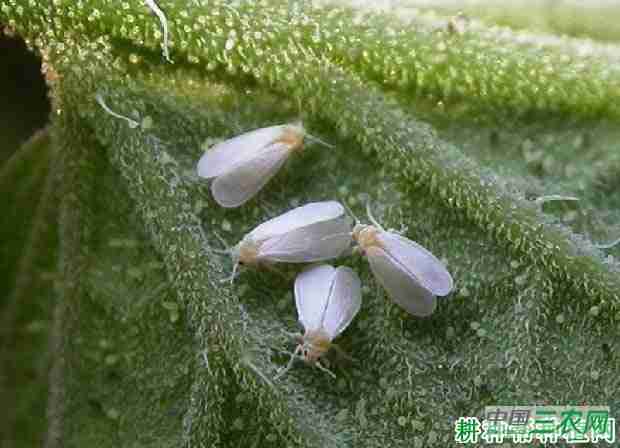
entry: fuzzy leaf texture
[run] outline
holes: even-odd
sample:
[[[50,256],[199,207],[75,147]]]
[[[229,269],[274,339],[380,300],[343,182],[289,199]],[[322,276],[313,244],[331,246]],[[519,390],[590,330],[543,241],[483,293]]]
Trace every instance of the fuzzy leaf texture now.
[[[275,1],[241,2],[160,0],[169,28],[171,64],[162,56],[163,36],[158,18],[141,2],[55,0],[48,2],[0,0],[0,20],[42,55],[53,104],[52,122],[45,151],[22,148],[32,176],[15,195],[49,190],[44,173],[59,182],[57,272],[49,333],[52,362],[47,393],[46,446],[369,447],[452,446],[457,417],[480,415],[485,405],[584,404],[611,406],[613,417],[618,417],[620,312],[618,247],[596,247],[619,236],[620,125],[620,49],[611,30],[608,43],[499,28],[399,7],[389,12],[320,3]],[[272,380],[295,344],[284,332],[298,331],[291,286],[300,266],[283,266],[280,273],[245,269],[233,287],[220,281],[231,272],[231,260],[215,250],[236,242],[258,224],[306,201],[340,199],[362,218],[367,199],[384,227],[399,229],[445,261],[455,280],[455,290],[428,319],[412,318],[390,301],[373,277],[365,260],[355,256],[336,261],[356,269],[364,283],[362,311],[337,342],[355,361],[330,360],[337,379],[299,363],[281,380]],[[292,121],[300,117],[309,131],[336,146],[335,151],[308,143],[257,196],[239,209],[222,209],[212,200],[207,182],[196,177],[195,164],[209,144],[255,128]],[[33,262],[28,252],[41,229],[20,240],[26,250],[8,276],[14,296]],[[10,222],[38,222],[48,216],[46,210],[21,210]],[[95,100],[98,94],[113,112],[130,118],[137,126],[106,112]],[[3,171],[2,183],[20,173],[9,167]],[[15,296],[3,306],[25,306]]]

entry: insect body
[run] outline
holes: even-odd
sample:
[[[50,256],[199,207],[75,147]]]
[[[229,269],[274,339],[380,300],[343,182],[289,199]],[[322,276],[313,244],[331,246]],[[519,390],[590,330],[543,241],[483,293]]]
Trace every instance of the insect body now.
[[[342,205],[336,201],[312,202],[289,211],[258,226],[243,238],[232,250],[232,255],[235,266],[233,270],[233,278],[239,264],[255,265],[261,263],[281,262],[300,263],[322,261],[338,257],[351,245],[351,225]]]
[[[218,144],[206,152],[199,161],[197,169],[199,176],[208,179],[215,178],[211,186],[211,191],[216,202],[225,208],[233,208],[242,205],[257,193],[276,173],[292,153],[302,149],[306,133],[300,122],[263,128],[248,132]]]
[[[353,238],[358,244],[360,249],[368,260],[372,271],[379,282],[394,301],[411,314],[418,316],[428,316],[434,312],[436,305],[436,296],[444,296],[450,293],[453,287],[453,279],[445,267],[435,256],[422,246],[394,232],[386,231],[374,220],[368,209],[369,218],[374,225],[356,224],[353,231]]]
[[[324,264],[308,268],[298,275],[295,282],[295,297],[299,320],[304,329],[304,333],[300,338],[300,342],[286,367],[279,373],[278,377],[290,369],[295,358],[301,353],[302,360],[334,375],[319,363],[320,358],[327,353],[332,346],[332,341],[345,330],[358,312],[361,305],[361,283],[354,271],[347,267],[342,267],[335,268],[329,265]]]

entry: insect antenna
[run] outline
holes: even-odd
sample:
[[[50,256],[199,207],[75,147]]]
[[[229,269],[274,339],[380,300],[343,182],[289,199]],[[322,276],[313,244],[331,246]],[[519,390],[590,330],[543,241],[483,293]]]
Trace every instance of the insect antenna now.
[[[274,385],[270,379],[255,365],[246,357],[241,358],[241,362],[251,369],[252,371],[266,383],[271,387],[274,388]]]
[[[357,216],[354,213],[351,208],[348,207],[344,201],[343,200],[342,204],[344,208],[345,208],[347,212],[354,220],[356,225],[361,223],[361,222]]]
[[[289,332],[285,330],[282,330],[282,333],[288,337],[294,339],[298,341],[301,341],[303,337],[304,336],[300,333],[296,332]]]
[[[379,229],[383,231],[385,230],[383,228],[374,217],[372,214],[370,205],[370,201],[367,201],[366,205],[366,209],[368,218],[373,225]]]
[[[324,141],[317,137],[307,133],[304,135],[310,140],[314,142],[322,145],[327,147],[331,149],[335,149],[335,146],[328,143]]]
[[[335,150],[335,146],[328,143],[319,138],[308,133],[304,131],[304,137],[309,139],[311,141],[322,145]],[[303,129],[302,110],[302,101],[301,97],[297,97],[297,102],[298,112],[300,119],[295,123]]]

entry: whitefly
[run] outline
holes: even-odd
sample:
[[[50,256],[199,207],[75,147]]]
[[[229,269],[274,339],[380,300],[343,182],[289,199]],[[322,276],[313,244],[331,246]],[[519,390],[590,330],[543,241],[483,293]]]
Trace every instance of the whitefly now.
[[[373,218],[368,206],[367,211],[371,225],[356,224],[353,230],[353,239],[357,242],[359,250],[365,255],[376,278],[386,291],[391,299],[411,314],[418,316],[427,316],[433,313],[436,307],[436,296],[446,296],[453,290],[453,279],[443,263],[424,247],[417,243],[393,231],[387,231]]]
[[[261,224],[249,233],[236,245],[230,250],[234,265],[231,281],[235,276],[239,265],[253,265],[279,263],[306,263],[322,261],[337,258],[351,246],[351,223],[342,205],[336,201],[312,202],[293,209]]]
[[[245,133],[217,144],[205,152],[198,162],[197,172],[200,177],[213,180],[211,190],[213,197],[218,204],[227,208],[234,208],[242,205],[259,192],[278,171],[291,155],[302,151],[305,138],[330,146],[307,133],[301,122],[261,128]]]
[[[293,353],[287,366],[280,371],[276,377],[280,377],[292,367],[294,360],[299,358],[309,364],[317,367],[333,376],[335,375],[320,363],[320,359],[333,347],[337,347],[332,341],[347,328],[361,307],[361,281],[355,272],[349,268],[343,266],[336,268],[326,264],[308,267],[297,276],[294,289],[296,305],[299,321],[304,330],[304,334],[298,336],[299,344]]]

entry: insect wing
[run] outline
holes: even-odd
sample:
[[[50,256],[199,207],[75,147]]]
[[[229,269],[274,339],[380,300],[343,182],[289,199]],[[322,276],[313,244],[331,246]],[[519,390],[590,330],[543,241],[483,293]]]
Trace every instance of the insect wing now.
[[[211,186],[211,190],[214,198],[221,206],[229,208],[240,206],[256,194],[276,173],[286,160],[289,154],[288,146],[282,143],[276,143],[268,147],[249,160],[240,162],[229,171],[216,178]]]
[[[382,232],[377,236],[384,249],[393,259],[397,260],[400,265],[424,287],[437,296],[444,296],[450,293],[453,287],[453,279],[441,261],[426,249],[415,242],[392,232]]]
[[[273,261],[294,263],[322,261],[338,257],[351,245],[351,227],[345,215],[335,219],[316,222],[281,235],[277,235],[264,241],[260,246],[258,258]]]
[[[361,283],[359,278],[353,270],[347,267],[339,267],[336,270],[332,283],[326,310],[324,314],[323,323],[323,329],[332,339],[336,338],[339,334],[347,328],[361,307]]]
[[[296,208],[257,226],[248,236],[252,241],[260,242],[278,235],[282,235],[297,229],[321,222],[334,220],[344,215],[344,209],[342,205],[335,201],[325,201],[310,203]]]
[[[287,125],[270,126],[245,133],[222,142],[215,145],[204,153],[198,163],[197,171],[199,176],[205,178],[211,178],[219,176],[231,170],[241,162],[254,158],[254,155],[277,140],[283,133]]]
[[[432,314],[436,306],[436,298],[432,293],[417,282],[415,278],[406,270],[393,258],[389,254],[379,247],[374,246],[367,249],[366,253],[372,272],[391,298],[405,310],[414,315],[423,317]]]
[[[320,265],[308,268],[303,271],[296,277],[294,290],[295,294],[296,306],[300,322],[305,330],[318,330],[322,328],[323,323],[323,319],[327,306],[333,281],[336,273],[336,269],[328,265]]]

